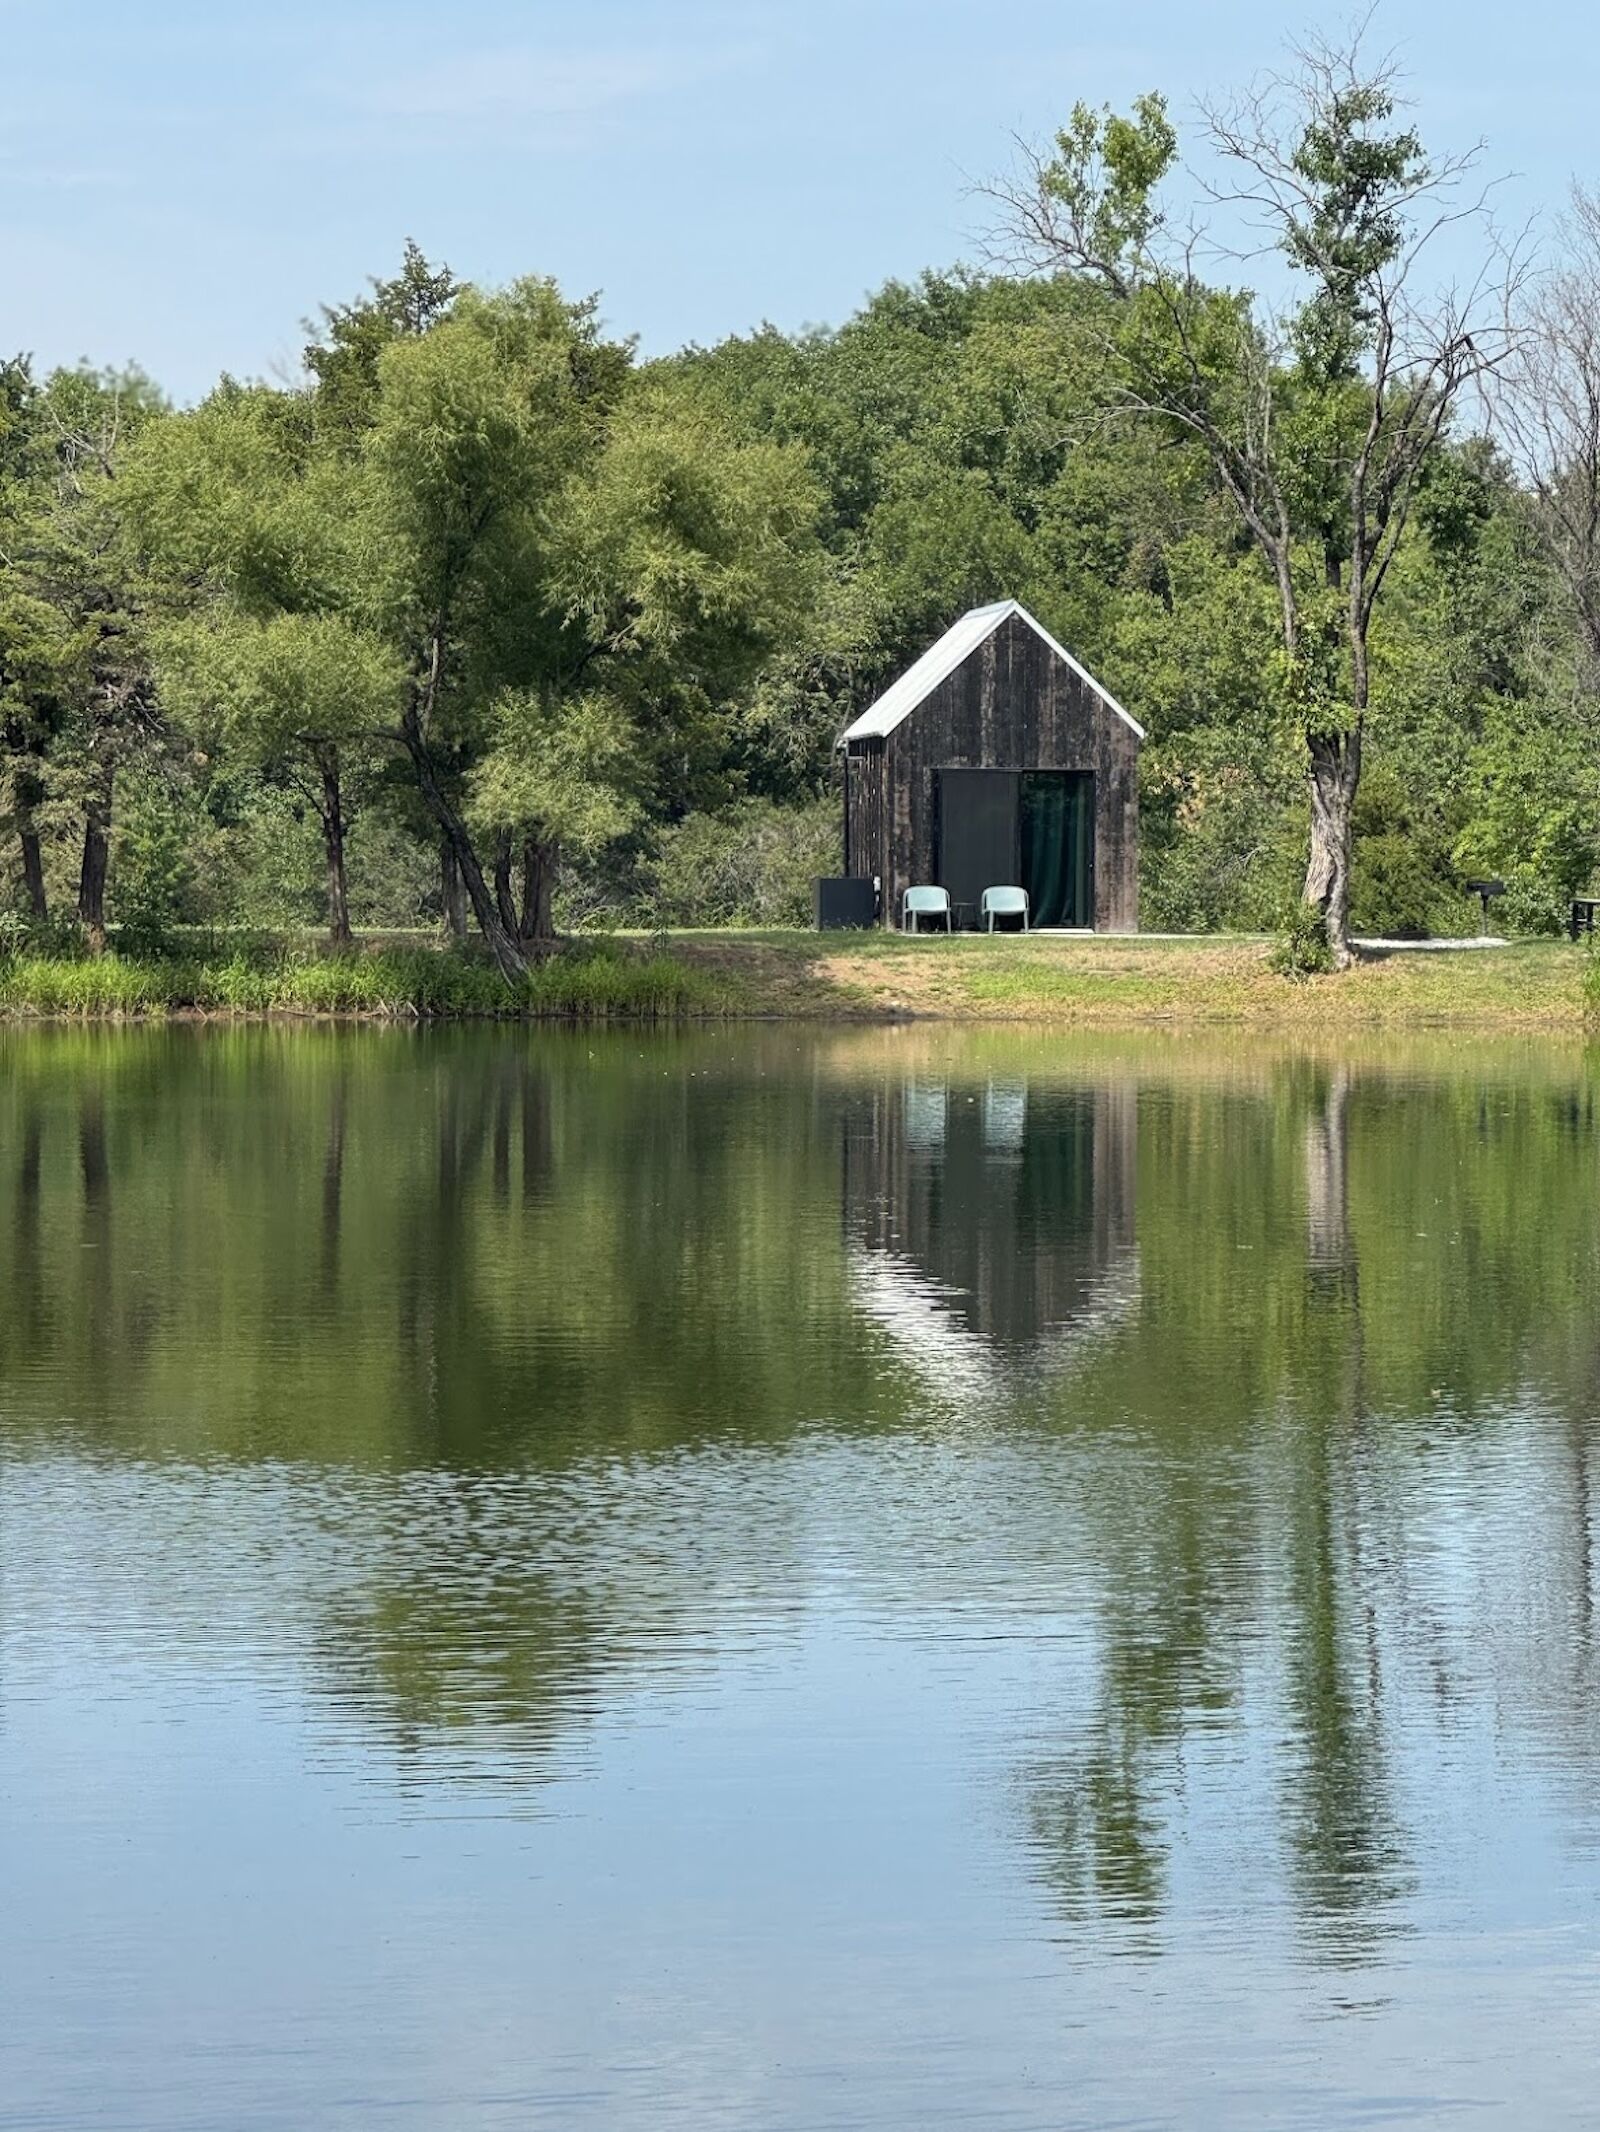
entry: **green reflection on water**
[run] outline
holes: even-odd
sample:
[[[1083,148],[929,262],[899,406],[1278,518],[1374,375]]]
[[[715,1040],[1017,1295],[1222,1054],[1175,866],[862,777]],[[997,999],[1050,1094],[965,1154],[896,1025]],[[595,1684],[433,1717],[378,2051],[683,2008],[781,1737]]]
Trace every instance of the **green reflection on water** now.
[[[1267,1801],[1237,1805],[1249,1844],[1269,1846],[1310,1952],[1363,1961],[1407,1921],[1427,1841],[1395,1771],[1418,1729],[1470,1704],[1557,1765],[1587,1815],[1595,1786],[1591,1441],[1600,1379],[1600,1162],[1594,1057],[1556,1048],[1314,1050],[918,1031],[619,1036],[258,1030],[16,1033],[1,1038],[0,1457],[284,1477],[271,1506],[233,1494],[173,1527],[155,1606],[208,1604],[204,1546],[216,1546],[306,1659],[330,1708],[437,1775],[521,1780],[559,1738],[668,1657],[714,1669],[718,1636],[783,1633],[840,1588],[864,1617],[975,1618],[1040,1646],[1038,1689],[1012,1710],[1021,1843],[1062,1924],[1150,1953],[1174,1904],[1174,1858],[1196,1843],[1190,1764],[1228,1741]],[[1048,1623],[1073,1664],[1053,1674]]]

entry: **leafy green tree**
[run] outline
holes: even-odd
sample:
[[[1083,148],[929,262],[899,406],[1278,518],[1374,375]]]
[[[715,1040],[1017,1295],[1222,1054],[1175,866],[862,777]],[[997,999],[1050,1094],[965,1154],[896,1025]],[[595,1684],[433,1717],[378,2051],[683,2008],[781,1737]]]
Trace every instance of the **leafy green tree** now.
[[[1124,603],[1160,585],[1165,549],[1209,510],[1193,454],[1185,460],[1129,420],[1108,390],[1103,344],[1111,300],[1089,284],[930,275],[914,286],[891,283],[840,330],[788,341],[768,330],[657,367],[737,433],[801,446],[824,489],[823,539],[830,563],[797,636],[761,674],[739,732],[735,768],[750,790],[802,800],[823,787],[839,728],[965,606],[1019,595],[1090,663],[1105,665]]]
[[[3,502],[5,568],[0,583],[0,645],[13,819],[21,842],[28,900],[42,915],[45,895],[35,817],[45,794],[76,811],[84,826],[76,908],[90,944],[97,952],[105,945],[105,895],[118,771],[159,729],[148,651],[144,591],[124,521],[119,478],[135,440],[162,416],[164,403],[140,371],[98,372],[86,367],[52,372],[35,390],[23,366],[13,365],[5,385]]]
[[[346,845],[352,814],[351,792],[372,784],[375,765],[374,721],[398,695],[398,675],[380,643],[335,615],[289,613],[175,634],[168,638],[168,695],[200,721],[208,704],[220,713],[222,744],[233,761],[278,773],[314,813],[323,843],[328,927],[333,946],[347,947],[352,939]]]
[[[380,357],[378,402],[359,466],[365,573],[354,599],[405,670],[395,739],[410,759],[424,803],[453,854],[482,933],[508,976],[525,968],[524,930],[548,938],[551,881],[562,835],[591,839],[618,829],[641,799],[670,806],[674,776],[692,780],[696,760],[716,756],[729,696],[771,650],[803,594],[815,498],[795,456],[769,445],[736,447],[634,385],[629,348],[600,336],[592,304],[568,304],[551,283],[527,281],[497,295],[463,292],[446,320]],[[519,839],[527,862],[523,912],[511,907],[508,854]],[[486,869],[478,845],[487,830],[492,857]]]
[[[48,481],[41,396],[26,360],[19,357],[0,366],[0,746],[3,750],[4,784],[0,807],[17,841],[26,906],[37,921],[49,915],[38,812],[46,796],[45,761],[72,698],[79,693],[85,638],[72,617],[47,598],[34,568]]]
[[[601,337],[592,306],[568,304],[550,282],[527,281],[495,298],[464,293],[446,319],[418,338],[393,344],[380,359],[378,394],[360,462],[371,568],[368,619],[399,659],[405,674],[394,736],[412,765],[424,804],[451,853],[485,940],[508,977],[527,967],[518,925],[493,892],[469,825],[461,765],[471,767],[506,729],[506,692],[542,680],[559,699],[581,678],[587,649],[549,598],[554,522],[568,484],[592,463],[626,383],[630,351]]]
[[[353,798],[371,789],[383,751],[378,730],[394,717],[403,678],[393,656],[353,609],[349,594],[365,567],[351,506],[355,475],[345,455],[319,440],[299,396],[226,385],[192,415],[165,423],[147,440],[127,478],[131,514],[140,528],[148,577],[162,588],[162,614],[152,636],[164,700],[205,744],[239,765],[283,779],[314,811],[324,847],[327,919],[335,947],[351,941],[346,847]]]
[[[369,295],[353,303],[323,307],[319,324],[307,328],[314,335],[304,350],[304,363],[315,388],[318,427],[324,436],[340,437],[352,449],[358,446],[371,421],[380,390],[379,364],[384,351],[399,339],[420,336],[447,318],[462,287],[446,264],[431,264],[414,239],[406,240],[399,272],[390,279],[373,278]]]
[[[1127,405],[1204,450],[1214,478],[1270,572],[1280,615],[1279,705],[1304,745],[1310,806],[1310,853],[1304,895],[1324,916],[1335,959],[1347,962],[1353,819],[1372,687],[1372,624],[1421,490],[1467,389],[1491,372],[1503,351],[1488,306],[1447,296],[1429,305],[1416,287],[1429,241],[1471,159],[1431,160],[1400,112],[1392,72],[1363,62],[1358,40],[1345,50],[1319,46],[1299,54],[1297,70],[1208,115],[1209,146],[1239,176],[1229,204],[1249,216],[1308,289],[1278,329],[1245,293],[1209,288],[1196,276],[1194,248],[1169,241],[1155,197],[1178,152],[1161,100],[1144,98],[1130,120],[1077,108],[1049,156],[1036,157],[1019,182],[999,188],[1005,227],[1021,258],[1046,272],[1097,278],[1120,300],[1115,352]]]

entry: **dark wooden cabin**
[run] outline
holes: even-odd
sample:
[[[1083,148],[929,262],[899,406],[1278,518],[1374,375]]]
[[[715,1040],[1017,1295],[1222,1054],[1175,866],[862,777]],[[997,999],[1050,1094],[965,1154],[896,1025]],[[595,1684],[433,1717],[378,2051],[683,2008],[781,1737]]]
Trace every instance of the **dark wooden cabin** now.
[[[1015,600],[969,611],[843,734],[846,875],[878,880],[882,922],[897,924],[906,888],[941,884],[958,907],[958,922],[974,922],[984,888],[1014,884],[1027,889],[1034,926],[1129,932],[1137,929],[1138,814],[1137,765],[1143,731],[1098,682]]]

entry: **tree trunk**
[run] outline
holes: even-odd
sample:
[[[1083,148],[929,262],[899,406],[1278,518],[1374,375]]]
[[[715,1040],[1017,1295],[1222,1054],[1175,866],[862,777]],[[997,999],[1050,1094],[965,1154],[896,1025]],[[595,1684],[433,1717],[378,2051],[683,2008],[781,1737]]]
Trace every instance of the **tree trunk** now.
[[[108,868],[113,800],[113,775],[108,769],[102,776],[99,790],[89,801],[85,815],[85,830],[78,899],[78,914],[91,954],[101,955],[106,948],[105,889]]]
[[[343,810],[340,766],[337,748],[329,745],[315,751],[322,792],[319,811],[325,846],[328,920],[331,945],[336,951],[351,947],[353,938],[349,915],[345,846],[346,822]]]
[[[41,924],[49,918],[42,858],[42,843],[35,821],[34,810],[43,795],[41,781],[23,766],[15,778],[15,820],[21,860],[23,883],[30,916]]]
[[[1350,1303],[1359,1303],[1358,1268],[1349,1211],[1347,1115],[1349,1106],[1350,1069],[1344,1064],[1334,1070],[1323,1100],[1311,1110],[1307,1123],[1305,1147],[1308,1267],[1313,1285]]]
[[[512,886],[512,844],[509,834],[502,834],[497,838],[493,866],[493,882],[497,909],[501,922],[513,936],[520,936],[520,926]]]
[[[1353,807],[1360,771],[1361,737],[1359,729],[1341,735],[1309,737],[1310,854],[1303,899],[1321,911],[1336,968],[1347,968],[1353,959],[1348,935]]]
[[[21,813],[18,829],[24,886],[30,915],[42,924],[49,917],[43,869],[41,839],[28,814]]]
[[[553,838],[528,837],[523,845],[524,894],[519,930],[524,942],[550,943],[554,938],[552,907],[553,891],[559,859],[559,843]]]
[[[454,849],[447,839],[440,838],[441,897],[444,919],[451,936],[457,941],[464,941],[467,935],[467,901]]]
[[[334,1084],[324,1155],[322,1181],[320,1298],[325,1302],[338,1295],[340,1276],[343,1182],[345,1162],[348,1083],[343,1071]]]
[[[399,734],[416,772],[421,796],[452,854],[480,929],[507,983],[518,984],[528,973],[528,963],[514,929],[504,925],[469,835],[442,784],[425,737],[416,702],[408,705]]]

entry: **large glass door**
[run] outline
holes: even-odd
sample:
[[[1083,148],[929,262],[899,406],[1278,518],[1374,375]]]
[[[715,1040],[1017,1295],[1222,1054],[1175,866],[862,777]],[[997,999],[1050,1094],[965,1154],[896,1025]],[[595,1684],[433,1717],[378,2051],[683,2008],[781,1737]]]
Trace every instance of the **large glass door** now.
[[[1093,865],[1094,810],[1092,774],[1075,772],[1028,772],[1020,777],[1020,843],[1022,884],[1030,897],[1030,923],[1037,927],[1092,928],[1094,921]]]

